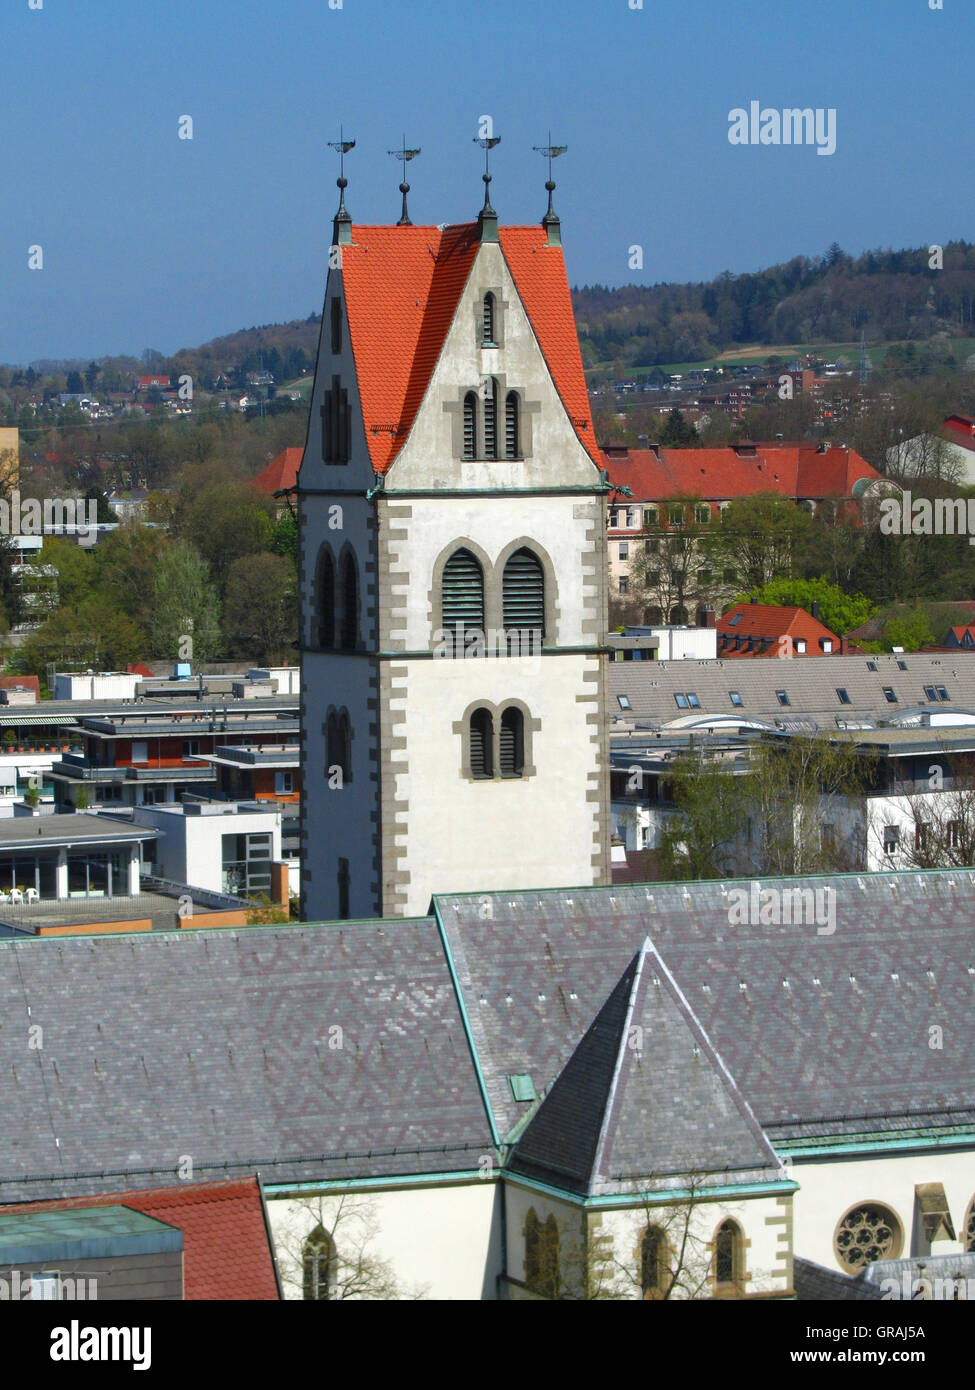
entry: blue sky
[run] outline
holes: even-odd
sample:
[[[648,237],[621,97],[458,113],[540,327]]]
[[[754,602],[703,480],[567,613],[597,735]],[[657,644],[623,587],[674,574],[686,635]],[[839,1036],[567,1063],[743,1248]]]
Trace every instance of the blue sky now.
[[[969,72],[975,37],[972,0],[946,0],[940,12],[919,0],[642,0],[491,0],[344,0],[337,10],[326,0],[171,0],[155,5],[125,1],[7,0],[0,20],[3,217],[0,221],[0,362],[178,349],[242,327],[305,316],[321,307],[338,169],[328,145],[341,122],[358,143],[348,160],[348,206],[357,222],[392,222],[398,217],[400,165],[386,154],[405,135],[423,153],[410,167],[410,214],[418,224],[470,220],[481,203],[481,155],[473,143],[479,117],[490,114],[502,142],[493,156],[492,200],[504,223],[536,222],[545,210],[544,161],[530,149],[552,137],[570,150],[557,164],[557,198],[571,283],[686,280],[754,269],[801,254],[820,255],[835,238],[848,252],[974,238],[971,186],[975,91]],[[766,107],[836,108],[837,150],[826,158],[811,147],[731,146],[728,113],[754,100]],[[28,246],[43,246],[44,269],[28,270]],[[628,268],[628,247],[643,247],[643,271]],[[193,140],[176,138],[182,115],[193,116]]]

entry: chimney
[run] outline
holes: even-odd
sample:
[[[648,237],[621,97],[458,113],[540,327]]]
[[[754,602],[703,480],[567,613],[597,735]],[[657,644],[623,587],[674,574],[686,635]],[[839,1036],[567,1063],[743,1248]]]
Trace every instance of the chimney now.
[[[814,600],[811,605],[811,615],[815,620],[819,621],[820,617],[820,608],[819,601]]]
[[[756,596],[752,596],[750,599],[750,603],[753,605],[758,605],[758,600]]]
[[[697,619],[697,626],[701,628],[714,629],[716,625],[715,611],[711,605],[705,604],[698,610]]]

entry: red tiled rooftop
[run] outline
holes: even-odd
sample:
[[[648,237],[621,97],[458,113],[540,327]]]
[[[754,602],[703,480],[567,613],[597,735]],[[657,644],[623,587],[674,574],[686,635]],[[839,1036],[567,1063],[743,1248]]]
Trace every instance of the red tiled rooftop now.
[[[778,656],[778,639],[787,636],[794,642],[798,639],[805,639],[807,647],[806,655],[821,655],[820,639],[832,640],[833,652],[839,652],[839,638],[803,608],[797,607],[746,603],[735,604],[715,622],[719,640],[718,657]],[[721,636],[732,638],[748,638],[765,639],[773,644],[763,650],[756,648],[734,650],[731,646],[723,647],[720,641]]]
[[[278,1300],[279,1295],[257,1179],[249,1178],[98,1195],[2,1206],[0,1213],[19,1213],[120,1204],[178,1228],[184,1232],[184,1296],[186,1300],[234,1301],[245,1300]]]
[[[36,698],[40,701],[40,694],[39,679],[37,675],[15,675],[13,676],[0,676],[0,689],[12,690],[20,687],[33,691]]]
[[[352,226],[352,244],[342,248],[342,274],[348,321],[370,457],[376,473],[385,473],[404,443],[430,381],[480,244],[476,223],[447,227]],[[499,229],[500,246],[558,390],[580,439],[598,465],[603,467],[595,441],[577,334],[561,248],[549,247],[542,227],[511,227]]]
[[[614,484],[629,487],[634,502],[652,501],[680,495],[718,501],[767,492],[795,498],[851,497],[853,485],[860,478],[878,479],[879,473],[855,452],[835,446],[821,452],[815,444],[784,445],[776,443],[756,443],[753,450],[735,447],[674,449],[626,449],[607,445],[602,451],[603,464]]]
[[[251,480],[251,485],[269,495],[295,485],[303,454],[302,447],[288,447],[275,456],[257,476]]]

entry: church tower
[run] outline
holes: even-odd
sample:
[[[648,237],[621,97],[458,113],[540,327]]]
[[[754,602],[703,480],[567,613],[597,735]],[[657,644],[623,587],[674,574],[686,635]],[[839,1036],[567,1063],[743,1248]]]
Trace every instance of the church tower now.
[[[306,920],[426,913],[432,894],[609,883],[609,807],[605,653],[607,582],[602,466],[594,435],[556,216],[550,206],[540,226],[499,227],[485,174],[485,202],[476,223],[451,226],[413,226],[405,208],[397,226],[354,225],[345,207],[345,178],[335,220],[307,441],[299,476],[302,676],[302,913]]]

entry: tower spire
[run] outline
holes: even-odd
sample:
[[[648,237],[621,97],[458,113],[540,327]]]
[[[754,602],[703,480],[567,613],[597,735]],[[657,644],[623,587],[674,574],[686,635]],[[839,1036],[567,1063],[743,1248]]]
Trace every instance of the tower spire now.
[[[548,205],[547,210],[542,220],[542,225],[547,231],[547,244],[551,246],[561,246],[561,231],[560,220],[553,208],[553,195],[556,185],[552,178],[552,161],[567,151],[567,145],[552,145],[551,140],[551,133],[549,130],[547,147],[532,147],[535,151],[540,153],[548,159],[548,179],[545,184],[548,195]]]
[[[474,141],[485,151],[485,171],[482,177],[485,187],[485,200],[478,217],[478,226],[481,242],[495,242],[499,240],[497,214],[491,205],[489,188],[492,177],[489,168],[490,151],[500,142],[501,137],[474,137]]]
[[[401,147],[396,150],[387,151],[388,154],[400,160],[403,165],[403,180],[399,185],[399,190],[402,195],[402,208],[400,220],[396,225],[401,226],[412,226],[407,207],[407,195],[410,190],[410,186],[405,180],[406,164],[421,153],[421,148],[407,148],[404,133]]]
[[[338,142],[328,142],[329,146],[340,154],[340,175],[336,182],[340,192],[340,204],[333,223],[333,245],[339,246],[351,244],[351,232],[352,220],[345,206],[344,195],[348,182],[344,175],[344,157],[356,144],[355,140],[345,140],[343,126],[340,126],[340,138]]]

